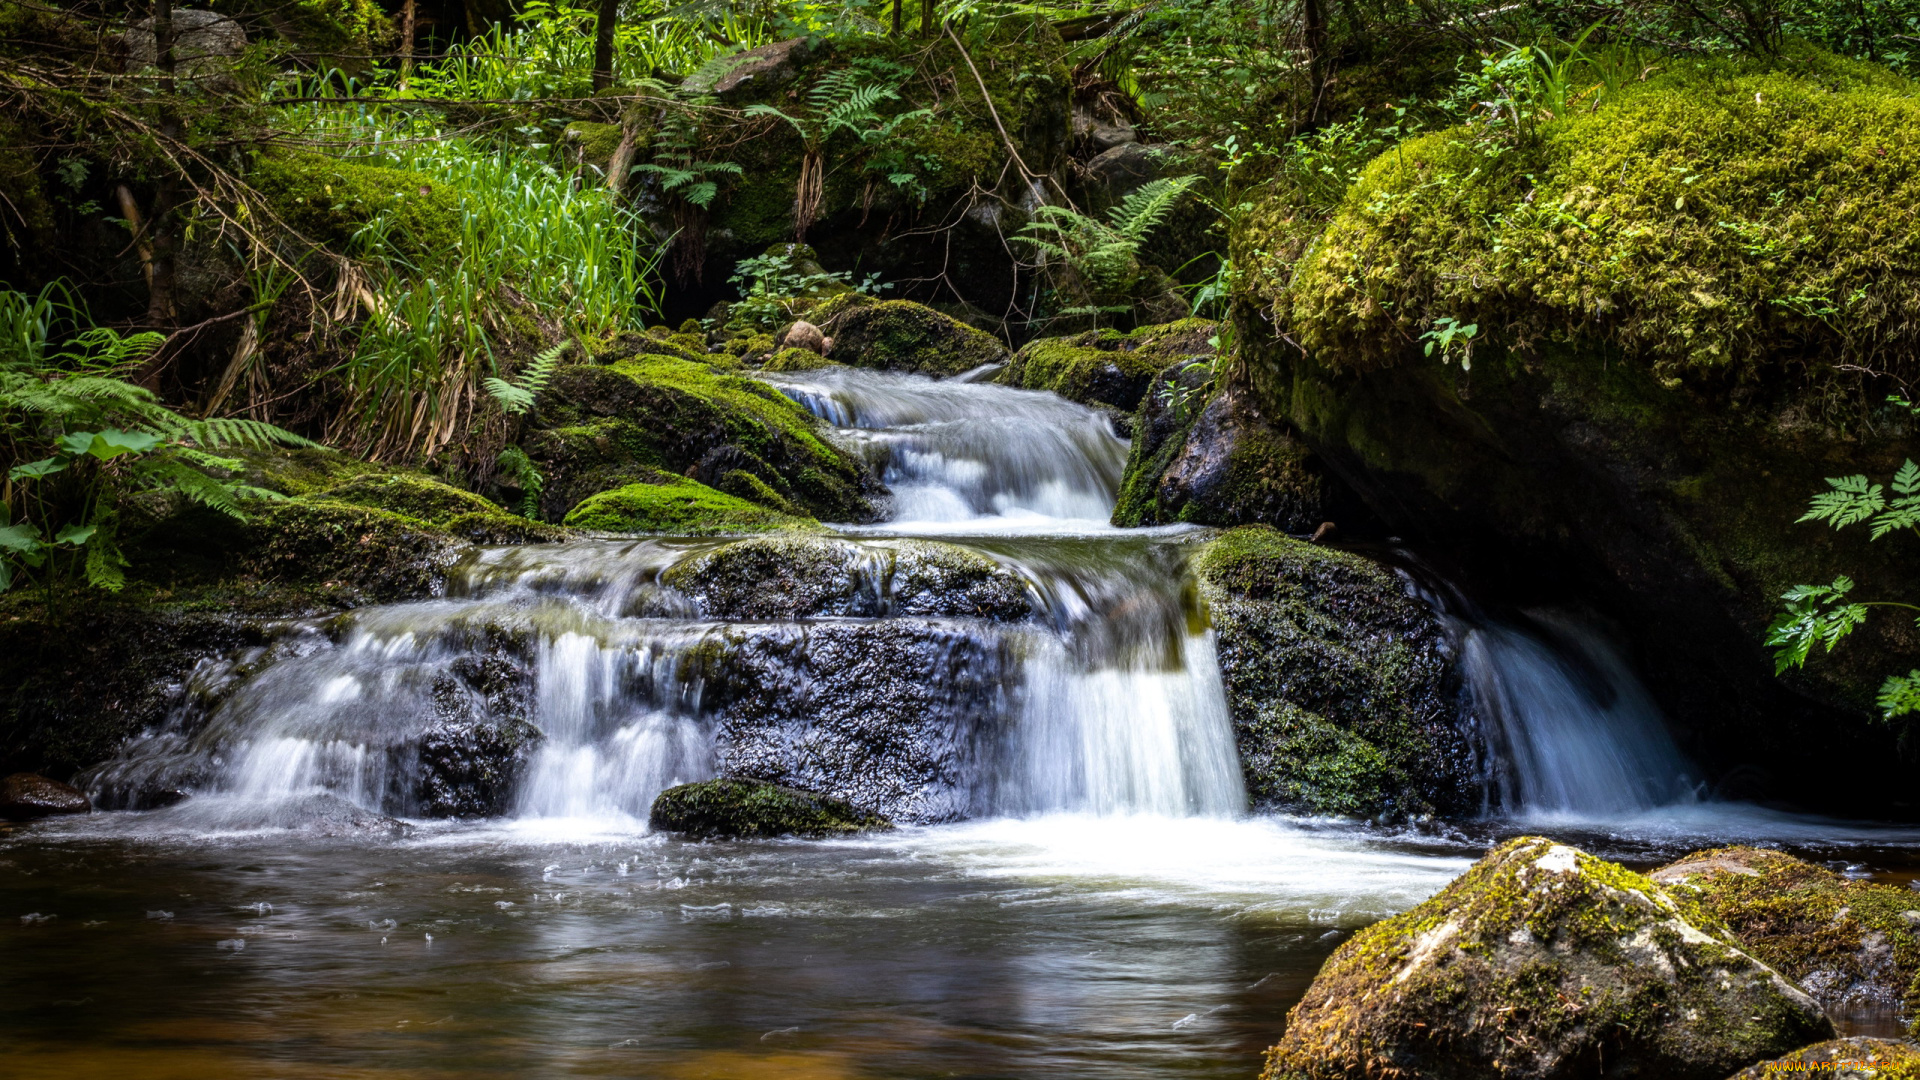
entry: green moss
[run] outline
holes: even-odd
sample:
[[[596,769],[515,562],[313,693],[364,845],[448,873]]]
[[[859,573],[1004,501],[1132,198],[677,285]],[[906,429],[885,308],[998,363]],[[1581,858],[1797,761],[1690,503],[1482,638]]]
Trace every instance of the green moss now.
[[[1869,1004],[1901,1010],[1920,1036],[1920,914],[1920,897],[1906,889],[1851,879],[1781,852],[1739,846],[1694,852],[1654,873],[1678,895],[1691,896],[1753,954],[1801,983],[1830,1006]]]
[[[650,813],[649,828],[704,838],[757,838],[787,836],[824,836],[892,828],[884,818],[863,811],[841,800],[755,780],[721,779],[671,787],[657,796]]]
[[[1603,338],[1650,362],[1666,377],[1712,369],[1757,370],[1779,358],[1862,363],[1909,374],[1920,327],[1920,106],[1911,82],[1804,47],[1776,66],[1741,60],[1669,59],[1661,73],[1569,118],[1544,125],[1538,140],[1512,147],[1458,128],[1413,139],[1370,164],[1289,282],[1269,295],[1306,346],[1342,366],[1364,367],[1419,359],[1418,338],[1437,317],[1478,324],[1481,341],[1516,346],[1571,333]]]
[[[286,223],[306,237],[340,252],[348,249],[359,229],[384,213],[394,224],[389,238],[399,252],[411,256],[444,256],[457,250],[461,236],[459,192],[421,173],[302,152],[278,152],[259,156],[247,178]]]
[[[566,526],[600,532],[652,532],[688,535],[711,535],[793,529],[819,529],[813,521],[760,507],[687,478],[658,473],[655,480],[635,483],[588,497],[567,513]]]
[[[1200,550],[1191,564],[1215,629],[1222,675],[1249,793],[1257,806],[1395,820],[1437,812],[1460,814],[1477,808],[1472,747],[1454,723],[1444,633],[1431,612],[1411,597],[1393,573],[1359,556],[1290,539],[1268,527],[1229,530]]]
[[[815,370],[822,368],[842,366],[811,350],[799,348],[787,348],[779,351],[769,358],[763,366],[763,370],[771,372],[791,372]]]
[[[996,338],[926,306],[908,301],[877,301],[855,292],[829,299],[808,312],[808,318],[834,339],[833,360],[852,366],[944,376],[957,375],[984,365],[1003,362],[1009,357],[1005,346]]]
[[[622,130],[619,124],[588,121],[573,121],[566,126],[563,136],[579,163],[596,169],[601,175],[605,174],[622,138]]]

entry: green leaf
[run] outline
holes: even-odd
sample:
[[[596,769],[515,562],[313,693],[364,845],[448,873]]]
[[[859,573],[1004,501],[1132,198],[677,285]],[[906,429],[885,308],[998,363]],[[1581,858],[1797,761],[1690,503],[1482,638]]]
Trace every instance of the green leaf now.
[[[89,455],[102,460],[110,460],[123,455],[145,453],[166,442],[165,437],[145,432],[130,432],[117,429],[108,429],[98,432],[73,432],[60,439],[59,446],[67,453],[74,456]]]
[[[38,529],[26,522],[0,528],[0,550],[26,554],[37,551],[42,545],[42,539]]]
[[[53,543],[77,547],[85,545],[97,532],[98,526],[91,525],[85,526],[69,525],[64,527],[55,535]]]
[[[1920,668],[1903,675],[1889,676],[1880,689],[1876,700],[1883,713],[1883,718],[1890,721],[1896,717],[1909,713],[1920,712]]]
[[[61,472],[69,466],[69,459],[53,457],[17,466],[9,471],[9,478],[16,481],[26,479],[35,479]]]
[[[1913,460],[1908,459],[1894,477],[1891,485],[1894,492],[1900,495],[1909,496],[1920,494],[1920,468]]]

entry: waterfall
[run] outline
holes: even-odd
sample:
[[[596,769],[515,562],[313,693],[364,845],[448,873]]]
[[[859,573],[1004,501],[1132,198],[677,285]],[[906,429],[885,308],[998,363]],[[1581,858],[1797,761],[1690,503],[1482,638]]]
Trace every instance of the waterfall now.
[[[908,375],[836,369],[767,378],[835,427],[834,438],[868,456],[893,494],[887,523],[808,541],[844,555],[851,602],[797,619],[730,618],[669,584],[675,568],[730,541],[656,537],[482,549],[450,575],[446,596],[288,624],[269,646],[204,664],[173,718],[85,779],[106,806],[147,807],[186,791],[201,820],[221,807],[231,825],[274,823],[320,804],[406,818],[487,816],[638,823],[664,787],[723,774],[757,776],[838,794],[907,821],[1062,812],[1234,816],[1246,803],[1212,643],[1187,576],[1184,530],[1114,530],[1106,523],[1128,451],[1103,414],[1043,393]],[[1027,596],[1031,615],[1019,620],[894,601],[896,563],[914,556],[917,533],[987,557]]]
[[[1696,799],[1689,764],[1670,737],[1659,709],[1618,652],[1594,628],[1557,614],[1534,612],[1531,627],[1454,621],[1455,634],[1462,640],[1462,665],[1489,750],[1488,808],[1522,818],[1613,819]]]

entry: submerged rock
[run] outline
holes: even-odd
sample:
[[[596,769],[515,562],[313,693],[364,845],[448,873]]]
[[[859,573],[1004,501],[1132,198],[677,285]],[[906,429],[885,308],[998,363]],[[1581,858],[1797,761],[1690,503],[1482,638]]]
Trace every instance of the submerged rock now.
[[[1749,1067],[1732,1076],[1727,1080],[1778,1080],[1782,1077],[1800,1075],[1817,1076],[1827,1080],[1913,1080],[1920,1077],[1920,1048],[1909,1042],[1882,1038],[1852,1037],[1825,1041]]]
[[[1730,847],[1695,852],[1649,875],[1676,894],[1689,897],[1724,923],[1745,948],[1801,985],[1822,1004],[1833,1010],[1893,1010],[1903,1014],[1920,1032],[1920,895],[1910,890],[1855,880],[1780,852],[1748,847]]]
[[[0,780],[0,816],[9,820],[27,820],[50,816],[91,812],[92,805],[86,794],[66,784],[33,773],[15,773]]]
[[[1284,1038],[1270,1050],[1262,1080],[1475,1080],[1494,1075],[1518,1079],[1632,1076],[1677,1080],[1716,1080],[1755,1062],[1833,1035],[1832,1025],[1810,997],[1733,943],[1708,914],[1641,875],[1543,837],[1523,837],[1501,845],[1439,894],[1411,910],[1361,931],[1335,952],[1289,1017]]]
[[[825,836],[891,828],[890,822],[839,799],[756,780],[721,779],[674,786],[662,792],[653,803],[648,821],[652,830],[676,832],[697,838],[732,838],[794,836]]]
[[[990,558],[956,545],[919,540],[861,544],[836,538],[784,536],[739,541],[680,561],[663,574],[662,582],[688,595],[706,618],[734,620],[779,620],[826,617],[966,616],[1015,621],[1031,614],[1024,580]]]
[[[532,705],[532,678],[525,667],[497,650],[492,654],[459,657],[434,683],[431,693],[433,718],[412,748],[415,783],[411,801],[416,812],[433,817],[475,817],[501,815],[510,810],[528,763],[544,735],[528,718]]]
[[[1472,748],[1463,727],[1451,650],[1438,620],[1391,571],[1359,556],[1294,540],[1269,528],[1254,526],[1231,530],[1202,549],[1192,565],[1214,624],[1225,691],[1250,797],[1257,808],[1399,820],[1431,813],[1462,814],[1478,807]]]

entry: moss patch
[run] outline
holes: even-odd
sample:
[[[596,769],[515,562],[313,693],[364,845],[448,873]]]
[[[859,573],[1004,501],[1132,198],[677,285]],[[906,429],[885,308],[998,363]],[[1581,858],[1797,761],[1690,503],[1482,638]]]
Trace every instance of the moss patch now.
[[[1231,530],[1201,549],[1192,566],[1215,628],[1223,679],[1250,796],[1257,807],[1401,820],[1435,812],[1460,814],[1478,807],[1471,747],[1455,723],[1456,697],[1444,635],[1436,619],[1391,572],[1357,555],[1296,541],[1264,526]]]
[[[1263,1080],[1349,1080],[1353,1078],[1601,1075],[1600,1063],[1673,1080],[1717,1080],[1746,1065],[1832,1035],[1832,1026],[1816,1004],[1726,939],[1722,928],[1696,906],[1672,895],[1644,876],[1541,837],[1524,837],[1501,845],[1436,896],[1403,914],[1362,930],[1335,952],[1291,1014],[1282,1040],[1270,1050]]]
[[[1746,949],[1798,982],[1829,1008],[1894,1008],[1912,1022],[1920,1012],[1920,895],[1910,890],[1851,879],[1783,853],[1748,847],[1729,847],[1692,853],[1651,875],[1678,894],[1695,897],[1703,909],[1725,924]]]
[[[1565,120],[1546,124],[1537,140],[1510,146],[1461,128],[1416,138],[1368,166],[1293,277],[1274,297],[1303,343],[1344,365],[1361,367],[1417,358],[1419,337],[1439,316],[1479,325],[1481,339],[1511,346],[1574,333],[1603,338],[1647,359],[1665,376],[1715,369],[1759,370],[1778,357],[1853,362],[1910,374],[1920,329],[1920,102],[1912,82],[1802,46],[1776,66],[1735,59],[1667,60],[1661,73]]]
[[[461,233],[459,192],[422,173],[301,152],[280,152],[259,157],[247,179],[269,202],[277,214],[302,235],[335,250],[347,250],[360,228],[384,213],[395,225],[389,237],[397,250],[409,256],[443,255],[457,249]]]
[[[834,340],[832,359],[852,366],[942,376],[958,375],[983,365],[1004,362],[1009,357],[1005,346],[996,338],[926,306],[908,301],[880,301],[852,292],[826,301],[808,312],[808,319]]]
[[[792,529],[818,529],[816,522],[775,511],[717,491],[694,480],[658,473],[654,480],[634,483],[588,497],[567,513],[566,526],[602,532],[651,532],[690,535],[708,535]]]
[[[675,832],[698,838],[750,838],[787,836],[825,836],[891,828],[886,819],[862,811],[842,800],[754,780],[723,779],[670,787],[656,798],[649,817],[650,829]]]

